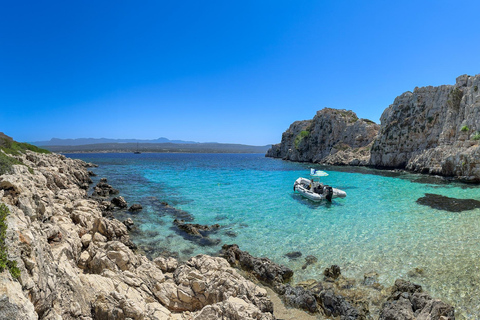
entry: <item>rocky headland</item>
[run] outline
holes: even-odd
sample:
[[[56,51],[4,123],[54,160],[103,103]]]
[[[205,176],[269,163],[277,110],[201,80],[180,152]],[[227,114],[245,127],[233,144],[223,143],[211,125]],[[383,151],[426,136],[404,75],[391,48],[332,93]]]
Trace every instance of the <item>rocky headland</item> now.
[[[480,75],[473,76],[464,75],[457,77],[455,85],[445,85],[434,87],[415,88],[413,92],[406,92],[396,98],[393,103],[383,112],[379,126],[367,120],[358,119],[352,111],[329,109],[319,110],[313,120],[295,121],[287,131],[283,133],[281,143],[273,146],[265,156],[288,160],[340,165],[365,165],[378,168],[405,169],[410,171],[452,177],[469,182],[480,182],[480,92],[478,88],[480,84]]]
[[[90,164],[55,154],[44,154],[28,151],[13,156],[0,152],[4,156],[15,158],[19,163],[11,165],[9,170],[0,176],[0,201],[10,211],[5,221],[8,226],[4,235],[8,258],[16,263],[20,274],[11,274],[6,268],[0,274],[0,319],[263,319],[276,319],[273,295],[280,297],[287,306],[304,310],[317,319],[454,319],[454,307],[431,297],[419,286],[399,279],[393,287],[386,288],[377,282],[377,274],[367,274],[361,283],[343,277],[339,267],[333,266],[317,279],[298,284],[291,283],[292,271],[265,258],[254,257],[233,245],[224,246],[220,256],[199,255],[182,262],[170,256],[158,256],[150,259],[138,252],[130,237],[131,219],[123,222],[115,219],[115,210],[128,210],[125,201],[104,178],[93,189],[93,195],[89,196],[88,190],[91,183]],[[217,226],[203,226],[176,220],[176,224],[182,231],[203,233],[217,228]],[[317,262],[314,257],[308,257],[306,265]]]

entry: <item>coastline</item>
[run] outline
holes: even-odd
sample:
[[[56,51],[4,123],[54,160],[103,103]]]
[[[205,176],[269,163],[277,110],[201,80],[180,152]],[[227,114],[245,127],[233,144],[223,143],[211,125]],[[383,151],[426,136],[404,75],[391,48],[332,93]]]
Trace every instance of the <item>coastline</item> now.
[[[12,303],[23,319],[48,319],[55,315],[77,314],[98,320],[100,314],[105,315],[118,313],[143,315],[154,320],[153,314],[163,314],[158,319],[193,319],[207,313],[219,315],[228,312],[240,313],[239,304],[251,311],[244,318],[248,319],[253,314],[259,314],[261,319],[272,319],[272,302],[265,291],[250,281],[265,283],[255,275],[259,274],[258,270],[251,270],[242,277],[231,265],[242,266],[242,259],[230,261],[230,265],[222,258],[197,256],[182,264],[170,257],[158,257],[152,261],[131,251],[135,246],[130,240],[126,224],[115,219],[104,216],[98,201],[86,198],[89,179],[88,164],[59,155],[41,155],[28,152],[23,156],[25,162],[35,170],[32,176],[24,166],[15,166],[15,174],[1,176],[2,198],[10,207],[8,240],[10,257],[16,260],[21,271],[20,283],[23,289],[20,293],[17,286],[15,293],[23,298],[19,304]],[[336,278],[325,276],[321,280],[292,286],[283,282],[271,284],[289,305],[308,310],[319,317],[327,313],[356,312],[360,317],[361,313],[349,294],[354,291],[358,300],[360,290],[352,285],[351,281],[338,274]],[[397,305],[398,299],[387,305],[387,301],[396,287],[378,289],[378,285],[373,279],[363,296],[363,313],[379,316]],[[234,276],[232,281],[244,288],[242,293],[231,287],[225,288],[211,279],[195,286],[189,275],[180,271],[189,270],[204,278],[212,275],[210,271],[201,269],[204,263],[215,266],[218,273]],[[218,298],[203,301],[200,293],[205,291],[209,285]],[[373,293],[383,297],[385,304],[367,300]],[[65,285],[53,286],[48,281],[52,276]],[[80,293],[80,297],[72,296],[72,288],[68,288],[67,283],[75,283],[75,292]],[[327,307],[332,297],[341,302],[338,306]],[[72,298],[61,301],[54,297],[61,293]],[[124,296],[105,291],[109,286]],[[316,308],[304,301],[311,301],[314,296]],[[342,302],[352,307],[341,311]],[[447,308],[447,315],[453,315],[453,307]],[[86,284],[93,287],[93,293],[86,290]],[[12,285],[16,283],[13,279],[3,280]],[[241,303],[231,297],[244,297]],[[365,301],[374,307],[365,309]],[[185,295],[178,296],[180,286]],[[251,256],[252,261],[265,261]],[[273,269],[280,267],[270,261]],[[432,303],[442,303],[429,297]],[[47,255],[57,259],[46,260]],[[417,288],[418,294],[427,295]],[[243,251],[240,256],[249,256]],[[361,283],[362,290],[368,287]],[[411,291],[409,299],[414,299]]]

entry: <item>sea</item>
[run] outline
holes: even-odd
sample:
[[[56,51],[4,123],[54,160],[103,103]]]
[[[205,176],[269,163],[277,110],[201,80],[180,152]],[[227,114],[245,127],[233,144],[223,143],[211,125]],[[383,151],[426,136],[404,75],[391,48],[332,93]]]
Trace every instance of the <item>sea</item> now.
[[[480,187],[430,176],[396,171],[378,170],[360,167],[338,167],[285,161],[266,157],[261,154],[99,153],[95,154],[66,154],[67,156],[98,164],[99,168],[91,168],[98,176],[93,178],[95,183],[103,176],[130,204],[139,203],[144,209],[136,214],[120,211],[115,214],[119,220],[131,218],[138,229],[132,233],[132,239],[139,248],[151,256],[165,252],[174,254],[183,261],[197,254],[218,255],[223,244],[235,244],[255,256],[269,258],[294,270],[294,282],[322,278],[324,269],[334,264],[340,266],[343,275],[362,281],[365,273],[377,272],[380,284],[391,286],[398,277],[419,284],[434,297],[447,301],[455,306],[457,319],[480,319],[480,210],[473,200],[473,207],[449,198],[480,200]],[[314,203],[293,192],[293,183],[299,177],[309,178],[310,168],[325,170],[329,175],[321,178],[322,183],[347,191],[347,198],[334,199],[332,203]],[[219,224],[220,228],[208,236],[207,241],[186,237],[172,224],[175,218],[183,219],[187,222],[205,225]],[[315,256],[317,262],[304,268],[306,256]],[[165,203],[178,210],[166,210]]]

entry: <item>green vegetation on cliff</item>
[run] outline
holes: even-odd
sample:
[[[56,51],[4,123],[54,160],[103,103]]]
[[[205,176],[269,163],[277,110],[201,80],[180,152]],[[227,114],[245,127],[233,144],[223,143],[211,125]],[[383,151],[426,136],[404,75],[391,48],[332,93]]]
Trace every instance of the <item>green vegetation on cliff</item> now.
[[[0,202],[0,272],[3,272],[7,268],[14,279],[18,279],[20,276],[20,271],[17,266],[17,262],[12,260],[8,260],[7,248],[5,242],[7,227],[8,227],[7,223],[6,218],[9,213],[8,207],[4,204]]]
[[[0,175],[12,172],[12,166],[17,164],[24,165],[22,161],[12,156],[19,155],[24,153],[28,150],[39,153],[43,153],[47,154],[51,153],[50,151],[43,149],[27,143],[22,143],[14,141],[12,138],[0,132]],[[30,172],[33,173],[33,169],[28,167]]]
[[[310,132],[306,130],[302,131],[296,136],[296,137],[294,141],[295,148],[298,149],[299,147],[299,145],[304,138],[308,137],[308,136]]]

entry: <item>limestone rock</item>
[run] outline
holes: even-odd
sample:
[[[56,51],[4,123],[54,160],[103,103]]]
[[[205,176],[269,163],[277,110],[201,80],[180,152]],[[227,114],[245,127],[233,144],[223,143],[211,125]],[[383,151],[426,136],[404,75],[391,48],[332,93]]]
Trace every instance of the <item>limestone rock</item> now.
[[[222,258],[215,258],[204,255],[200,255],[190,259],[186,264],[180,266],[175,270],[173,279],[160,284],[155,288],[154,292],[157,298],[169,309],[175,311],[195,311],[200,310],[206,306],[227,300],[231,297],[238,297],[250,304],[254,305],[263,312],[273,312],[273,307],[272,303],[268,298],[265,290],[257,286],[239,275],[235,270],[231,268],[226,260]]]
[[[293,275],[293,271],[285,266],[276,264],[271,261],[267,258],[259,258],[251,256],[248,252],[240,250],[238,246],[234,244],[235,245],[224,245],[222,248],[222,256],[226,258],[228,262],[232,265],[249,272],[259,280],[271,286],[281,293],[283,284],[289,281]]]
[[[355,113],[351,111],[326,108],[317,112],[313,120],[297,121],[292,124],[289,129],[282,134],[282,140],[280,144],[274,145],[267,152],[266,157],[281,158],[285,160],[342,165],[365,165],[369,163],[370,155],[370,147],[379,129],[380,126],[369,120],[363,119],[359,119]]]

